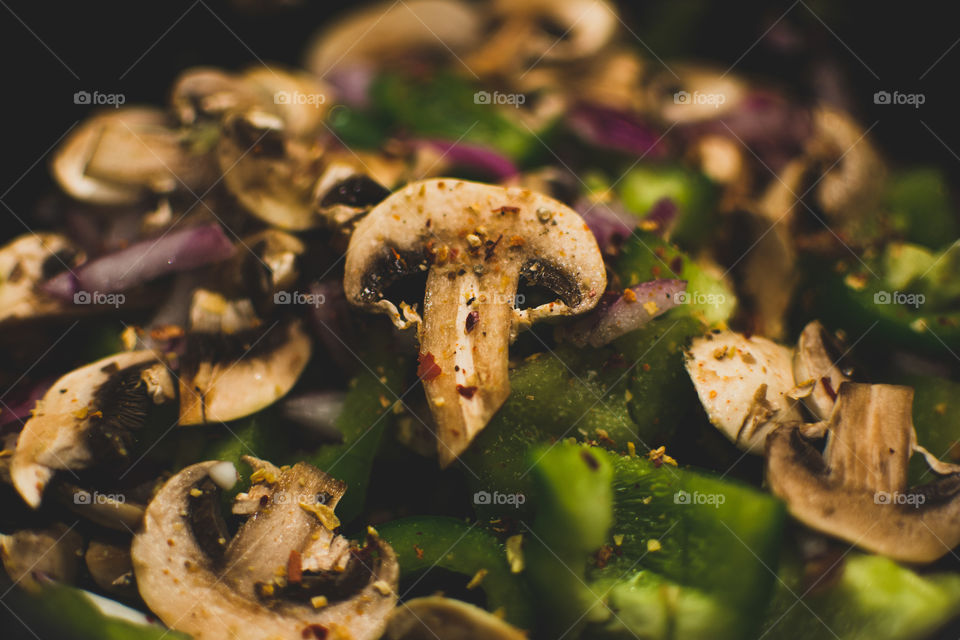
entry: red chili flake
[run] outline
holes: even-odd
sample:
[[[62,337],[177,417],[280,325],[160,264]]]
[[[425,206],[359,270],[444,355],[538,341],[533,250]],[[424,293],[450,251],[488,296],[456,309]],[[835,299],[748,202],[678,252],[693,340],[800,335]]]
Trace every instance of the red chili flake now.
[[[825,376],[820,380],[827,394],[830,396],[831,400],[836,401],[837,397],[837,394],[833,388],[829,377]]]
[[[681,273],[683,266],[683,260],[681,256],[676,256],[670,263],[670,267],[673,272],[678,275]]]
[[[504,206],[493,210],[494,213],[498,213],[505,214],[509,213],[512,214],[517,214],[521,211],[519,207],[511,206]]]
[[[287,578],[289,583],[294,584],[299,584],[302,579],[302,561],[301,554],[295,550],[291,550],[288,558],[287,567]]]
[[[605,568],[614,552],[612,547],[605,543],[596,553],[594,558],[597,568]]]
[[[600,464],[596,458],[589,452],[585,450],[581,450],[581,457],[585,462],[591,470],[595,471],[600,468]]]
[[[648,372],[651,370],[651,366],[647,363],[643,363],[642,365],[642,369],[644,372]]]
[[[477,386],[465,386],[458,384],[456,387],[458,393],[462,396],[468,399],[472,398],[476,392],[478,388]]]
[[[465,323],[465,327],[466,333],[470,333],[475,328],[479,321],[479,312],[476,310],[474,310],[469,312],[466,318]]]
[[[660,276],[661,270],[659,266],[660,265],[655,265],[651,267],[651,273],[655,279],[656,278]]]
[[[424,552],[422,548],[415,544],[413,546],[417,559],[423,559],[424,555]]]
[[[430,353],[428,353],[419,355],[418,362],[417,375],[421,380],[428,381],[433,379],[441,375],[442,371],[441,367],[436,362],[434,356]]]
[[[301,635],[303,639],[308,639],[312,638],[316,640],[325,640],[328,636],[328,629],[322,625],[318,624],[311,624],[304,628]]]

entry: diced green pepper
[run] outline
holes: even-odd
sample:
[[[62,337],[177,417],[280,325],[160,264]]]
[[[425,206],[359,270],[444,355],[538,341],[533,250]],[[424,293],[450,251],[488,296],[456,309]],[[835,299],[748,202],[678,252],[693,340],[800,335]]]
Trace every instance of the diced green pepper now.
[[[680,298],[684,303],[670,314],[674,316],[681,314],[693,315],[710,325],[726,322],[733,314],[737,301],[733,292],[718,275],[694,261],[676,247],[653,234],[637,231],[624,245],[613,269],[620,276],[622,284],[627,287],[658,278],[680,278],[687,281],[687,290]]]
[[[953,573],[939,573],[920,575],[884,557],[852,552],[843,558],[838,582],[811,593],[803,586],[801,565],[795,558],[783,563],[774,598],[762,626],[763,637],[772,640],[811,640],[819,638],[835,640],[912,640],[925,638],[960,613],[960,575]]]
[[[682,247],[690,249],[697,247],[710,236],[717,197],[717,188],[703,173],[678,165],[641,165],[631,169],[616,186],[619,197],[628,210],[640,216],[646,215],[661,198],[670,198],[678,208],[677,219],[671,234],[672,240]]]
[[[394,521],[378,526],[378,532],[393,548],[397,555],[402,579],[424,571],[437,567],[463,575],[465,585],[483,571],[478,587],[486,594],[488,610],[503,610],[506,620],[521,628],[531,629],[534,621],[529,592],[521,576],[511,573],[504,546],[497,538],[484,529],[453,518],[437,516],[418,516]]]
[[[893,175],[887,183],[884,204],[895,230],[910,242],[921,244],[934,249],[942,247],[960,236],[960,226],[950,200],[946,179],[939,169],[927,167],[913,169]]]

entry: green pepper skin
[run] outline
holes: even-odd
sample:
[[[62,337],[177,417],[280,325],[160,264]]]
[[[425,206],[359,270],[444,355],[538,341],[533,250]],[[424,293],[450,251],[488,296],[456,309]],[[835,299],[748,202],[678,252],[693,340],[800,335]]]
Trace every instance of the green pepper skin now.
[[[811,591],[802,583],[802,566],[794,557],[782,562],[774,598],[762,624],[763,638],[771,640],[807,640],[820,638],[836,640],[918,640],[926,638],[960,613],[960,575],[949,573],[919,574],[884,557],[853,552],[845,556],[839,569],[840,577],[836,583]]]
[[[439,516],[416,516],[388,522],[377,527],[379,535],[391,545],[397,555],[402,578],[437,567],[463,575],[466,583],[481,570],[487,571],[479,586],[486,594],[488,610],[502,609],[506,620],[521,628],[532,629],[535,622],[528,589],[521,576],[511,573],[503,544],[489,532],[475,524],[469,525],[458,519]]]
[[[670,238],[683,248],[692,249],[701,246],[710,235],[714,226],[713,216],[717,199],[717,188],[706,176],[699,172],[679,165],[640,165],[627,172],[617,186],[618,196],[628,210],[639,216],[645,216],[657,201],[663,198],[670,198],[678,208],[678,216]]]
[[[597,448],[560,443],[551,449],[534,451],[534,473],[538,483],[537,512],[526,553],[528,570],[540,602],[561,630],[585,627],[586,637],[700,638],[733,639],[753,637],[757,633],[759,616],[771,597],[786,510],[780,501],[754,488],[698,472],[653,463],[643,458],[622,456]],[[605,542],[606,553],[587,560]]]
[[[393,406],[404,393],[406,359],[387,350],[373,348],[360,355],[365,365],[351,382],[344,401],[344,408],[334,423],[344,439],[340,444],[323,446],[315,452],[306,454],[301,458],[334,477],[347,483],[347,490],[336,509],[342,522],[350,522],[360,514],[364,504],[372,466],[384,432],[394,420]]]
[[[672,312],[600,349],[576,348],[565,345],[527,359],[511,371],[511,395],[463,457],[463,461],[478,477],[469,476],[474,491],[481,490],[531,494],[530,465],[525,456],[531,446],[547,441],[569,437],[603,441],[623,452],[631,441],[641,451],[658,446],[670,437],[688,409],[698,406],[695,394],[683,366],[683,350],[693,336],[699,335],[705,330],[697,319],[687,316],[673,317]],[[529,500],[518,509],[493,504],[476,508],[480,517],[517,516],[528,511],[533,503]],[[604,431],[613,444],[601,436]]]
[[[733,292],[721,279],[710,273],[675,246],[665,241],[657,235],[637,230],[624,244],[614,266],[614,272],[619,276],[622,286],[629,287],[657,278],[680,278],[688,282],[684,297],[685,303],[671,311],[671,316],[690,315],[700,318],[705,324],[714,325],[726,322],[733,314],[736,308],[737,300]]]
[[[951,203],[946,178],[940,170],[932,167],[910,169],[891,176],[884,193],[884,207],[888,212],[895,231],[908,241],[923,245],[934,249],[942,247],[960,236],[960,227]]]

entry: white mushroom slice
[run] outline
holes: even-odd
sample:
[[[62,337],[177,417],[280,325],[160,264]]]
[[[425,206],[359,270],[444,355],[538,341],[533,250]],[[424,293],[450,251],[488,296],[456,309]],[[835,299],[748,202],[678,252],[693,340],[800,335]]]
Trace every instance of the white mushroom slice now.
[[[142,529],[134,538],[131,554],[139,592],[150,608],[171,628],[191,634],[197,640],[259,640],[263,638],[337,637],[358,640],[374,640],[383,634],[386,617],[395,605],[399,570],[393,549],[371,532],[362,548],[333,533],[318,513],[332,513],[346,486],[304,462],[277,471],[273,481],[255,485],[267,491],[259,506],[231,539],[220,514],[219,491],[208,475],[217,462],[211,461],[187,467],[168,481],[149,504]],[[336,569],[342,558],[347,558],[340,571]],[[337,550],[333,553],[321,553],[320,548]]]
[[[42,575],[50,579],[69,584],[74,582],[78,574],[83,545],[83,539],[77,531],[59,523],[47,529],[37,530],[24,529],[8,535],[0,534],[0,559],[7,574],[14,583],[26,588],[40,588],[35,576]]]
[[[788,396],[794,387],[791,350],[761,337],[747,337],[729,330],[694,339],[686,356],[686,367],[709,419],[729,440],[745,451],[762,455],[765,438],[779,423],[801,420],[796,400]]]
[[[390,62],[398,57],[421,51],[438,51],[444,54],[461,54],[480,41],[482,20],[479,10],[469,3],[458,0],[408,0],[402,3],[385,2],[351,14],[320,32],[309,47],[304,67],[321,77],[358,64]]]
[[[742,79],[717,69],[692,64],[681,63],[672,65],[669,71],[664,71],[651,81],[649,92],[649,106],[662,120],[672,123],[689,123],[718,118],[734,108],[746,95],[748,87]]]
[[[160,109],[138,108],[120,108],[94,116],[72,131],[54,154],[51,167],[54,176],[65,192],[77,199],[96,204],[114,205],[135,203],[146,190],[161,193],[172,191],[183,185],[192,191],[200,187],[211,177],[205,158],[191,153],[183,143],[178,132],[168,127],[167,115]]]
[[[784,425],[772,432],[766,443],[766,478],[772,492],[784,500],[793,516],[808,526],[866,549],[904,562],[927,563],[935,561],[960,543],[960,474],[954,473],[924,486],[907,488],[908,466],[915,440],[912,418],[913,390],[909,387],[844,382],[839,388],[838,397],[826,426],[827,444],[822,456],[805,438],[803,427],[795,423]]]
[[[271,111],[275,113],[283,120],[285,129],[289,135],[297,137],[314,135],[323,130],[323,121],[335,98],[332,87],[323,82],[314,75],[298,71],[288,71],[273,67],[256,66],[245,72],[242,76],[243,81],[260,95],[262,106],[272,105]]]
[[[793,364],[794,376],[798,386],[810,385],[810,393],[802,397],[804,404],[819,420],[826,420],[831,413],[837,396],[837,391],[842,383],[849,380],[840,367],[839,359],[843,356],[835,347],[833,339],[819,321],[813,321],[805,327],[799,338]]]
[[[344,289],[349,302],[371,311],[388,314],[400,329],[419,323],[421,373],[429,404],[438,425],[438,452],[442,466],[449,464],[460,455],[509,395],[508,346],[517,331],[543,318],[576,315],[594,307],[606,286],[605,266],[594,237],[578,214],[556,200],[529,191],[450,179],[433,179],[409,184],[379,204],[358,223],[350,241],[346,259]],[[402,316],[393,301],[384,298],[385,289],[400,276],[427,271],[423,321],[404,303]],[[551,289],[559,300],[520,311],[513,306],[520,277]]]
[[[229,421],[252,414],[272,404],[287,394],[296,382],[311,357],[312,344],[298,318],[270,327],[265,327],[228,334],[205,332],[192,332],[187,335],[188,347],[182,364],[179,383],[180,393],[180,425],[191,425]]]
[[[0,248],[0,323],[31,318],[36,318],[66,313],[68,309],[62,302],[38,292],[37,287],[45,278],[77,264],[78,254],[68,239],[58,234],[48,233],[33,233],[19,237]],[[45,273],[48,267],[53,269],[53,273]]]
[[[407,601],[393,611],[388,622],[386,636],[389,640],[434,640],[439,637],[445,640],[526,640],[527,634],[494,615],[474,605],[457,600],[438,596],[430,596]]]
[[[57,470],[79,470],[109,459],[125,458],[132,431],[141,425],[153,400],[141,378],[143,370],[160,361],[154,351],[143,350],[113,355],[78,369],[57,380],[37,404],[32,416],[24,425],[11,464],[11,475],[14,486],[28,504],[35,508],[39,506],[44,489]],[[172,381],[166,381],[162,386],[172,385]]]

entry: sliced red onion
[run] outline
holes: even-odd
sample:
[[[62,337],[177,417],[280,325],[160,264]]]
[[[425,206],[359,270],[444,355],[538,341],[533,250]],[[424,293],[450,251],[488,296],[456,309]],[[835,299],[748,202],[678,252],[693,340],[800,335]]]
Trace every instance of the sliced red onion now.
[[[643,220],[648,223],[655,224],[657,233],[663,234],[670,230],[673,226],[676,220],[678,212],[678,208],[675,202],[669,197],[665,197],[656,201],[645,216],[643,216]]]
[[[86,262],[72,272],[63,272],[47,281],[42,287],[48,294],[69,301],[77,291],[96,292],[105,294],[121,292],[169,273],[184,271],[224,260],[233,254],[234,246],[217,223],[170,233],[157,239],[149,239],[120,250]]]
[[[345,392],[329,390],[309,392],[283,399],[279,404],[280,414],[287,419],[307,429],[326,440],[342,440],[342,434],[334,424],[344,408]]]
[[[567,124],[573,131],[587,142],[600,147],[604,147],[652,158],[664,157],[668,151],[665,141],[661,139],[661,134],[652,126],[642,121],[633,114],[603,106],[583,103],[575,106],[567,116]]]
[[[414,140],[413,145],[432,148],[440,152],[453,165],[474,169],[489,175],[499,180],[503,180],[515,176],[519,170],[509,158],[493,150],[479,145],[435,139]]]
[[[37,403],[55,382],[55,378],[46,378],[25,388],[13,390],[10,394],[11,397],[4,401],[0,415],[0,428],[16,422],[23,423],[29,418]]]
[[[582,198],[575,203],[574,208],[581,216],[594,235],[601,251],[606,252],[618,242],[630,236],[639,221],[635,215],[631,214],[618,202],[610,203],[594,202],[586,198]]]
[[[337,100],[341,103],[356,108],[365,108],[369,103],[369,90],[377,72],[372,66],[360,63],[340,66],[323,78],[337,89]]]
[[[587,316],[568,327],[562,334],[565,339],[581,347],[587,345],[597,348],[605,345],[627,333],[643,326],[652,319],[664,313],[682,302],[678,295],[686,290],[687,281],[675,279],[662,279],[645,282],[628,289],[621,295],[605,295],[596,309]]]

